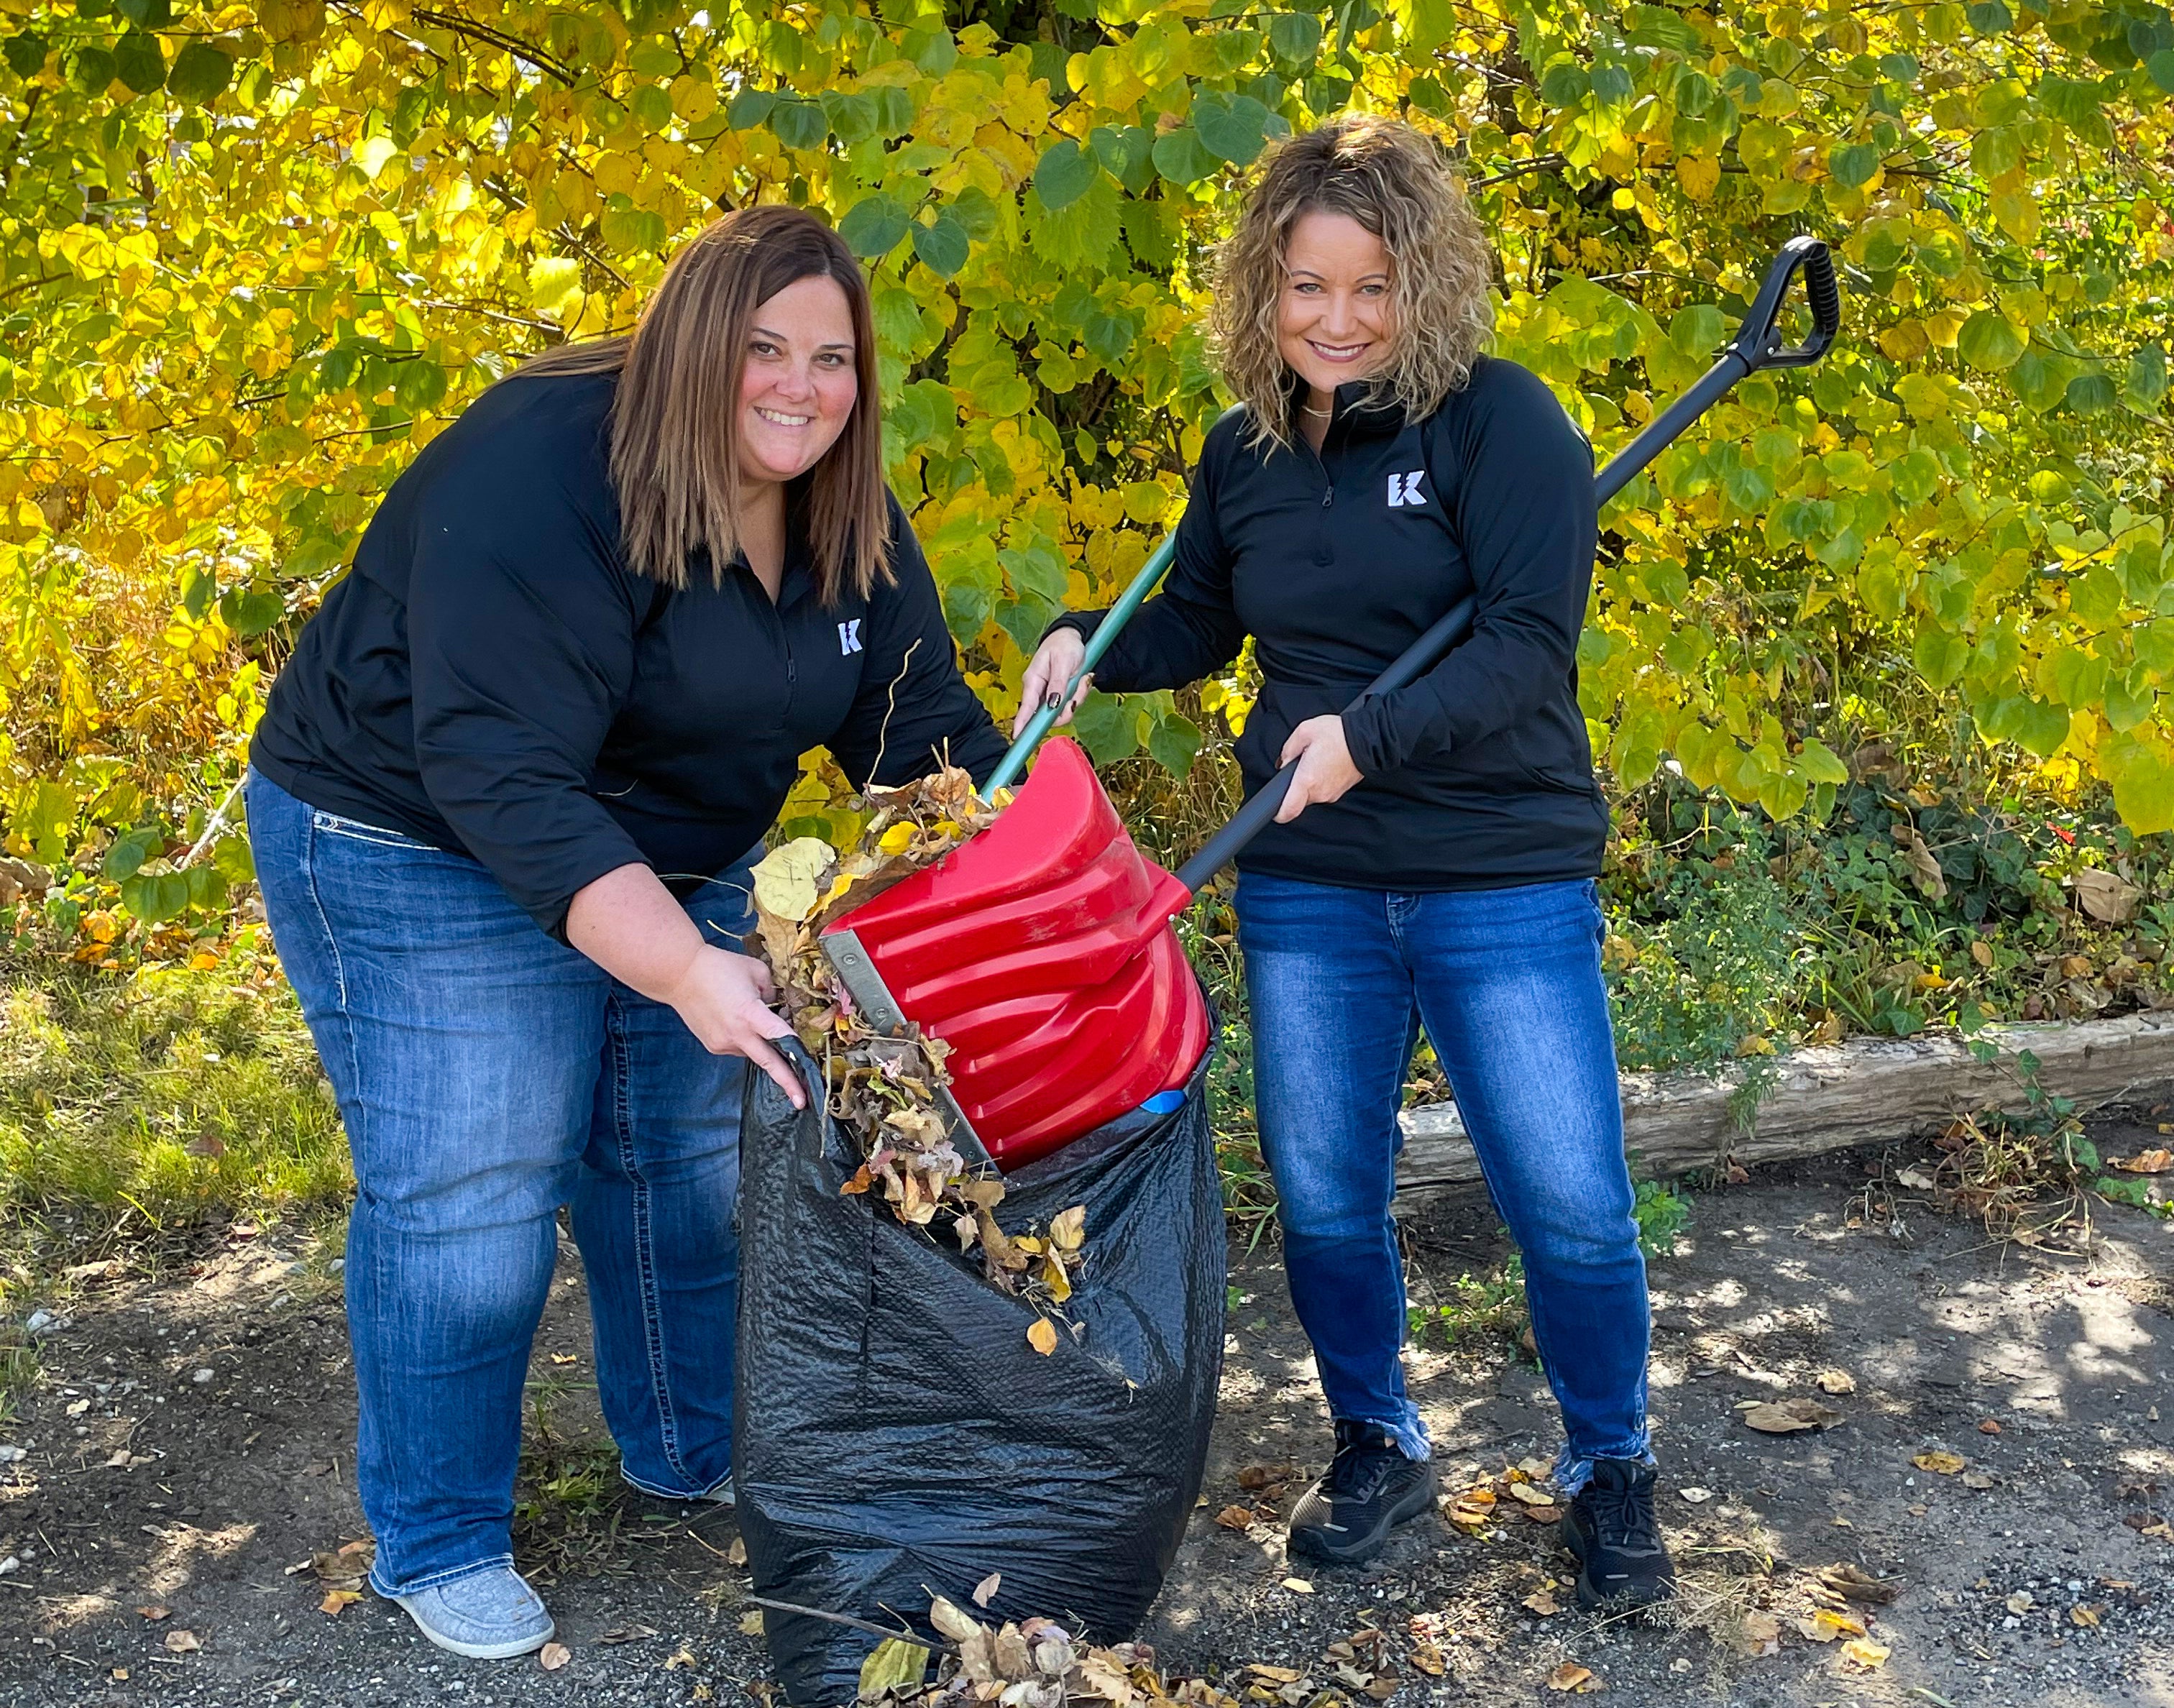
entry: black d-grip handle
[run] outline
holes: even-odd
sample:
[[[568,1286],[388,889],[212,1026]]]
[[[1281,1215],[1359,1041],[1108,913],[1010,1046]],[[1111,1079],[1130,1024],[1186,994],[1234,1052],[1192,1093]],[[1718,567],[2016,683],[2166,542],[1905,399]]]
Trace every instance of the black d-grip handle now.
[[[1744,362],[1748,372],[1770,367],[1804,367],[1816,362],[1830,348],[1841,327],[1841,305],[1839,286],[1831,252],[1822,241],[1807,235],[1790,239],[1782,248],[1730,349]],[[1804,273],[1807,296],[1814,320],[1814,332],[1802,345],[1785,349],[1780,343],[1779,315],[1791,281],[1799,270]]]

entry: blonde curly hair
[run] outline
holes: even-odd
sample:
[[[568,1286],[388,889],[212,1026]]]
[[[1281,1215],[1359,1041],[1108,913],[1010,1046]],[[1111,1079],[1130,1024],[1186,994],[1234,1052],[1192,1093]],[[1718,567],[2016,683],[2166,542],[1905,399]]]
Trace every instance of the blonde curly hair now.
[[[1248,441],[1290,448],[1290,370],[1279,349],[1278,323],[1288,237],[1301,216],[1317,209],[1345,214],[1379,237],[1391,257],[1391,345],[1386,362],[1368,381],[1368,403],[1400,405],[1409,419],[1422,419],[1468,382],[1475,357],[1492,327],[1488,289],[1495,276],[1493,251],[1485,231],[1469,207],[1458,176],[1431,140],[1401,121],[1364,114],[1338,120],[1281,144],[1268,157],[1232,234],[1218,251],[1209,337],[1225,382],[1248,409]]]

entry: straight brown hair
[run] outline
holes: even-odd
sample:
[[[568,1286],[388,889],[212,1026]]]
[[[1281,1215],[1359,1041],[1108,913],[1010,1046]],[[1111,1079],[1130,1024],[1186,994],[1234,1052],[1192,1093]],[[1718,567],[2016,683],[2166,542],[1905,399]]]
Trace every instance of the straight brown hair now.
[[[830,277],[846,295],[853,327],[857,397],[839,437],[808,474],[806,519],[817,589],[824,604],[835,604],[846,590],[863,598],[891,574],[890,527],[882,461],[876,340],[868,286],[851,250],[832,229],[806,210],[773,203],[738,209],[718,219],[677,252],[631,334],[560,346],[533,358],[509,377],[617,372],[620,377],[610,417],[610,476],[620,506],[623,545],[635,570],[678,589],[689,586],[688,559],[699,547],[708,549],[716,583],[739,549],[743,496],[738,461],[740,392],[750,332],[759,305],[801,278]]]

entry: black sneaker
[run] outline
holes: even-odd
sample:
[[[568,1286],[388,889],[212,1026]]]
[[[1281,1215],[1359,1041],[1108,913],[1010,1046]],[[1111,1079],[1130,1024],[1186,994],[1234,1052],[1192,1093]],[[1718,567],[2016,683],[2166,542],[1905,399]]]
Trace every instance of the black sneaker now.
[[[1600,1457],[1593,1461],[1592,1479],[1573,1500],[1560,1525],[1561,1540],[1581,1565],[1576,1594],[1583,1607],[1643,1607],[1669,1597],[1675,1589],[1674,1565],[1660,1535],[1654,1509],[1655,1470],[1637,1462]]]
[[[1340,1420],[1335,1424],[1337,1448],[1328,1473],[1306,1490],[1292,1511],[1288,1530],[1290,1550],[1334,1564],[1360,1564],[1379,1552],[1393,1527],[1425,1512],[1431,1504],[1436,1479],[1430,1462],[1409,1459],[1379,1425]]]

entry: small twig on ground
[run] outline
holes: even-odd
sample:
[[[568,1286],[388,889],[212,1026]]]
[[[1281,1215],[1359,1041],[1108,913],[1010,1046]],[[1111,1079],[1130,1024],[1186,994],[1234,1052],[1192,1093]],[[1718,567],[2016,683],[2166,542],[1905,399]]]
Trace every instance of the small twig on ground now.
[[[766,1608],[812,1618],[844,1626],[884,1639],[898,1638],[917,1642],[923,1640],[910,1629],[890,1629],[852,1617],[825,1610],[757,1596],[750,1593],[742,1597],[746,1603]]]

